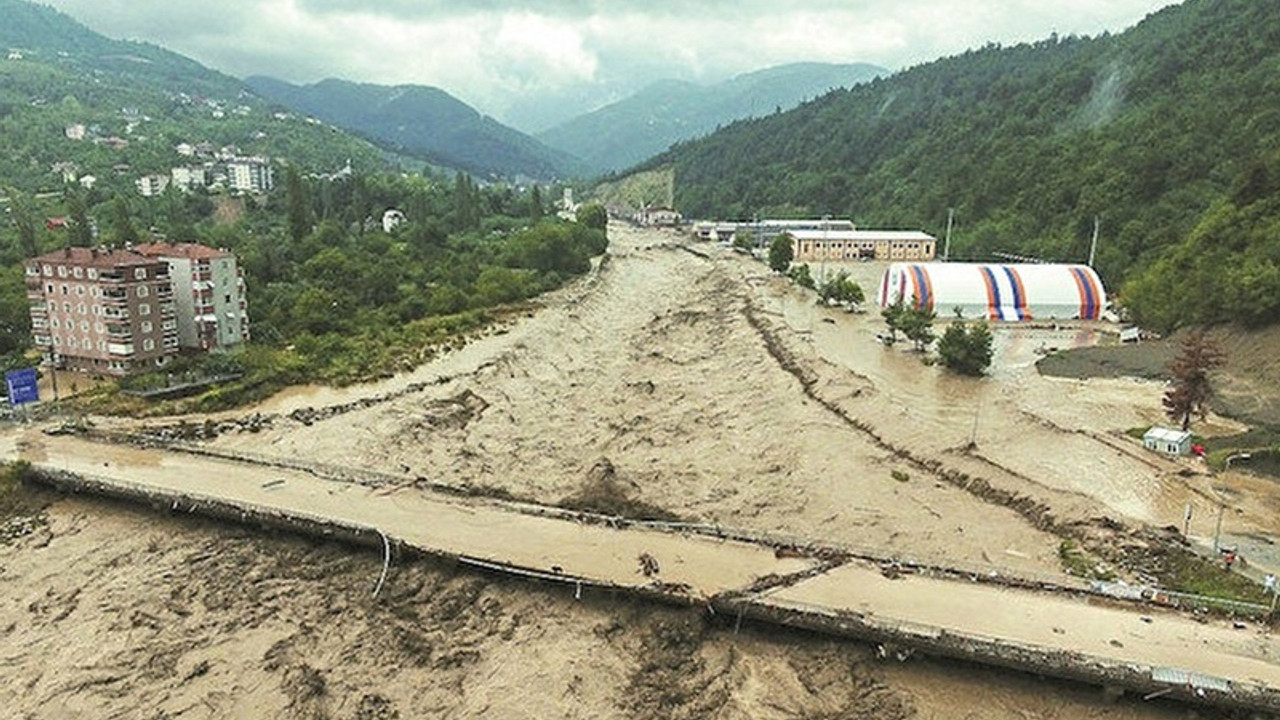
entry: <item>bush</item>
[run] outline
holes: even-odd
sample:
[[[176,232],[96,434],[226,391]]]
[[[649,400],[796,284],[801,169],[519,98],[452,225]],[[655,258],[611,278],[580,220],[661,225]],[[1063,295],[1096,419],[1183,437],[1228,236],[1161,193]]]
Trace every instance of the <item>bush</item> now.
[[[992,344],[992,336],[986,323],[978,323],[970,327],[959,321],[954,321],[946,330],[938,342],[937,350],[941,361],[949,370],[971,376],[981,376],[989,366],[993,355]]]

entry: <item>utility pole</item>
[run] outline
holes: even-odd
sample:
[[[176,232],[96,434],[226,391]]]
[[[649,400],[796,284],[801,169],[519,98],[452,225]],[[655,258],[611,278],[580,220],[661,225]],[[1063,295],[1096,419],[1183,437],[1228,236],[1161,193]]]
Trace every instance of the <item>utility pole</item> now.
[[[823,215],[823,251],[821,269],[821,284],[825,286],[826,280],[826,260],[829,253],[829,231],[830,215]]]
[[[1094,217],[1094,225],[1091,242],[1091,246],[1087,265],[1092,268],[1094,263],[1097,245],[1099,235],[1100,221],[1099,215]]]
[[[946,231],[944,245],[943,261],[945,262],[949,260],[949,249],[952,231],[954,214],[954,208],[949,208],[948,211]]]

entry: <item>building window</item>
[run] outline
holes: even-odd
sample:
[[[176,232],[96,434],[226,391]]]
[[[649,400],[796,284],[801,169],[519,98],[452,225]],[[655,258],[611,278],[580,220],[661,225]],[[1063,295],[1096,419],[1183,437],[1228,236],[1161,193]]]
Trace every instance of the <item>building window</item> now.
[[[68,339],[68,349],[77,349],[77,343],[76,339],[72,337]]]
[[[94,326],[94,331],[99,334],[105,333],[105,327],[103,323],[97,322]]]
[[[61,288],[61,294],[65,295],[69,295],[69,290],[68,285],[62,283]]]
[[[63,312],[68,313],[68,314],[72,312],[72,307],[70,302],[63,302]]]
[[[146,279],[146,268],[139,267],[134,269],[134,273],[135,279],[142,280]]]
[[[97,279],[97,270],[94,268],[89,268],[87,271],[87,278],[91,280]]]
[[[140,315],[151,315],[151,306],[147,303],[143,303],[138,306],[138,310]]]
[[[52,295],[54,292],[54,286],[51,284],[47,284],[46,287],[46,294]]]
[[[87,333],[89,330],[89,322],[86,320],[82,320],[80,323],[80,327],[81,331]]]
[[[43,275],[48,276],[46,277],[51,277],[53,273],[52,266],[48,264],[44,264],[42,267]]]
[[[85,303],[79,303],[77,307],[78,307],[78,313],[83,315],[87,312],[87,308]]]
[[[150,338],[143,339],[143,347],[145,351],[150,351],[154,350],[155,346],[154,340]]]
[[[55,317],[51,318],[49,322],[51,329],[59,329],[59,320]]]
[[[147,297],[149,293],[148,287],[144,285],[137,286],[137,297]]]
[[[66,266],[60,265],[57,269],[58,276],[64,279],[67,275]]]
[[[141,332],[146,333],[151,333],[153,329],[153,324],[149,321],[143,321],[141,324]]]
[[[76,295],[83,297],[85,293],[85,289],[83,285],[76,285]]]
[[[107,344],[105,340],[100,340],[98,343],[98,351],[107,351]]]
[[[81,278],[83,275],[83,270],[80,266],[73,267],[73,276],[76,278]]]

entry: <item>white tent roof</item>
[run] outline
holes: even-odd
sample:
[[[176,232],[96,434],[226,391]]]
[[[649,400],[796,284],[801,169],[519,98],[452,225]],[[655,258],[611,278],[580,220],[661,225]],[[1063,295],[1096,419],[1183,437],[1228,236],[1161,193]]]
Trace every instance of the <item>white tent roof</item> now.
[[[887,307],[899,301],[933,309],[941,317],[949,317],[957,308],[963,318],[1014,321],[1049,319],[1099,319],[1106,306],[1105,290],[1097,274],[1088,266],[1060,264],[989,264],[940,263],[893,263],[886,270],[882,278],[878,296],[881,307]]]

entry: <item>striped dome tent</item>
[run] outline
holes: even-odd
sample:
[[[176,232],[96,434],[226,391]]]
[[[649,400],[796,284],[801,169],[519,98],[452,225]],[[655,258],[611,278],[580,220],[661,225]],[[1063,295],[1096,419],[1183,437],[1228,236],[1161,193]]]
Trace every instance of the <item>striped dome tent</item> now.
[[[1017,321],[1049,319],[1099,319],[1106,305],[1106,294],[1101,281],[1092,268],[1083,265],[1055,264],[902,263],[893,263],[886,270],[881,281],[878,297],[882,308],[899,301],[933,309],[942,318],[952,316],[957,307],[964,318],[998,321]]]

